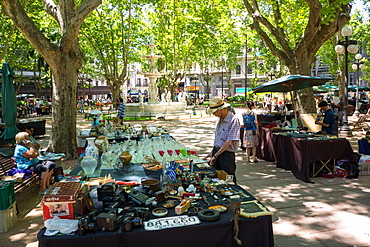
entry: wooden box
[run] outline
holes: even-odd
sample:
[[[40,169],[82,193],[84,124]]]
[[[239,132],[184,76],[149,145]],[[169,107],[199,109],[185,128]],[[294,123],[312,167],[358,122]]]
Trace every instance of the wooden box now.
[[[217,170],[216,173],[218,179],[222,180],[226,180],[226,176],[229,175],[229,174],[222,170]]]
[[[52,218],[56,216],[62,219],[75,219],[75,216],[80,215],[82,211],[83,205],[83,201],[81,195],[80,197],[82,184],[79,182],[56,182],[48,192],[44,195],[42,204],[43,210],[43,216],[44,220]]]

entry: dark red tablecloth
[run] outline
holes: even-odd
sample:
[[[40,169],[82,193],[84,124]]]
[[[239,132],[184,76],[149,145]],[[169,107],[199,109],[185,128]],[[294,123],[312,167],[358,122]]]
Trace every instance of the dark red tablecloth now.
[[[274,145],[275,139],[275,135],[272,134],[279,132],[268,128],[261,127],[260,129],[259,127],[259,144],[257,148],[257,157],[264,160],[272,162],[276,160],[275,155]]]
[[[260,146],[258,154],[259,158],[269,161],[274,161],[277,167],[286,169],[287,170],[291,170],[294,176],[302,181],[312,183],[310,176],[310,164],[316,161],[332,159],[342,159],[346,158],[351,162],[358,162],[358,157],[354,152],[348,140],[343,138],[324,140],[302,140],[297,138],[281,135],[275,135],[273,130],[262,128],[260,138]]]

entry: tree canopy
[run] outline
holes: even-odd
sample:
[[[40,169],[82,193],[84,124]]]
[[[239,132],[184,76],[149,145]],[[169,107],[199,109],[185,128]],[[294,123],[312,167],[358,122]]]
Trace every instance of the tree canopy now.
[[[227,71],[228,77],[248,48],[248,53],[253,57],[249,65],[255,70],[255,74],[260,71],[266,74],[273,69],[276,77],[289,73],[294,74],[310,75],[313,64],[320,55],[322,62],[338,67],[339,63],[333,50],[338,39],[336,34],[350,19],[350,0],[329,1],[325,0],[260,0],[227,1],[221,0],[200,1],[196,0],[161,0],[149,1],[127,0],[61,0],[57,1],[49,0],[37,1],[1,0],[3,13],[0,17],[3,24],[0,28],[0,38],[4,41],[0,51],[0,58],[10,60],[13,66],[21,71],[26,68],[35,71],[49,71],[45,81],[38,81],[39,84],[50,83],[53,77],[53,137],[49,145],[52,150],[66,152],[72,157],[75,152],[75,113],[77,78],[78,74],[103,77],[107,82],[115,98],[119,97],[119,91],[128,79],[130,70],[136,68],[135,63],[142,63],[142,70],[146,70],[146,62],[142,57],[150,52],[147,44],[152,43],[157,44],[155,53],[165,56],[158,61],[158,68],[163,74],[158,86],[174,91],[186,73],[194,73],[195,66],[199,66],[201,82],[209,86],[210,70]],[[354,38],[363,46],[368,46],[368,22],[363,20],[361,15],[356,13],[349,24],[355,24]],[[296,100],[301,112],[314,112],[313,93],[311,89],[297,91]],[[67,127],[71,135],[65,137],[56,129]],[[326,55],[329,49],[331,56]],[[256,81],[250,81],[255,85]]]

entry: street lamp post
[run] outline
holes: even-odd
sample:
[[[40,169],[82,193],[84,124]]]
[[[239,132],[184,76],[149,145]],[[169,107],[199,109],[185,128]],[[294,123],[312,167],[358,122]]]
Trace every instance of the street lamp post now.
[[[349,36],[353,35],[352,34],[352,30],[348,25],[341,30],[342,37],[343,35],[345,39],[346,40],[342,41],[340,40],[335,48],[335,51],[339,54],[345,54],[345,76],[346,78],[344,88],[344,108],[343,125],[340,130],[340,134],[346,136],[352,136],[352,133],[350,128],[348,125],[348,84],[349,80],[348,61],[348,54],[349,52],[354,54],[358,52],[358,47],[356,46],[357,42],[356,40],[349,40]]]
[[[247,94],[248,78],[247,79],[248,72],[248,62],[247,58],[248,52],[247,35],[246,34],[245,49],[245,102],[247,102]]]
[[[364,62],[360,62],[361,58],[362,60],[362,55],[358,53],[358,54],[355,55],[355,59],[358,60],[352,64],[352,69],[356,71],[357,71],[356,89],[356,100],[355,111],[353,115],[354,116],[358,117],[360,113],[359,110],[359,98],[360,100],[359,93],[359,87],[360,79],[359,81],[360,73],[360,69],[362,69],[365,67]]]
[[[199,90],[197,88],[197,82],[200,80],[197,78],[194,79],[195,84],[195,88],[197,96],[196,99],[200,98],[199,97]]]
[[[268,78],[270,81],[274,79],[273,78],[275,77],[275,75],[272,71],[268,74]]]
[[[89,82],[89,95],[88,99],[92,99],[91,91],[91,87],[92,79],[91,80],[90,78],[86,80]]]
[[[223,86],[223,78],[224,80],[223,71],[223,61],[222,59],[222,63],[221,72],[222,72],[221,79],[221,98],[223,98],[223,93],[224,95],[223,91],[224,87]]]

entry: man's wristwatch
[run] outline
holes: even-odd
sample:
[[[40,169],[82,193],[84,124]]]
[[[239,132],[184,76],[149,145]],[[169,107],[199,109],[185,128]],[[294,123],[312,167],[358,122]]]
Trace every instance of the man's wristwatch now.
[[[213,155],[213,158],[217,159],[217,156],[215,155]]]

